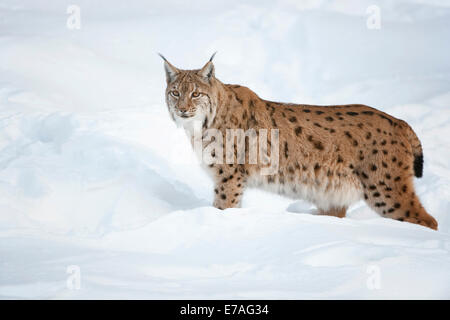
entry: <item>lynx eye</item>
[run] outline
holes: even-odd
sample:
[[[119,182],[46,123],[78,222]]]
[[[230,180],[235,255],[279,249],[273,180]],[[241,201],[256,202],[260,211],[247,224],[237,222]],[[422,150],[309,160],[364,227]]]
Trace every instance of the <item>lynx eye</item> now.
[[[179,97],[179,92],[175,90],[171,91],[170,90],[170,94],[175,97]]]
[[[196,98],[200,96],[202,94],[198,92],[193,92],[192,95],[193,98]]]

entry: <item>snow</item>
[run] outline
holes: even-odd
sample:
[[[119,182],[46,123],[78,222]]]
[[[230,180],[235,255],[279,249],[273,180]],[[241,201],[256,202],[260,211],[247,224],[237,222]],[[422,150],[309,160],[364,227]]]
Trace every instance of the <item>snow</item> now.
[[[134,2],[76,0],[81,12],[81,29],[72,31],[66,27],[68,1],[24,1],[2,0],[0,7],[0,299],[109,299],[113,298],[162,299],[196,298],[213,299],[315,299],[450,298],[450,141],[450,42],[450,1],[258,1]],[[164,101],[165,82],[162,61],[155,53],[162,52],[174,65],[185,69],[201,67],[216,49],[216,74],[223,82],[247,85],[265,99],[319,104],[366,103],[409,122],[423,142],[425,160],[424,177],[414,183],[425,208],[439,221],[439,232],[416,225],[380,218],[362,203],[355,204],[344,219],[316,215],[310,204],[255,190],[245,193],[243,208],[221,211],[212,207],[212,183],[196,162],[186,137],[169,118]],[[375,4],[381,9],[381,29],[368,30],[366,8]],[[80,267],[80,289],[68,285],[74,275],[72,266]]]

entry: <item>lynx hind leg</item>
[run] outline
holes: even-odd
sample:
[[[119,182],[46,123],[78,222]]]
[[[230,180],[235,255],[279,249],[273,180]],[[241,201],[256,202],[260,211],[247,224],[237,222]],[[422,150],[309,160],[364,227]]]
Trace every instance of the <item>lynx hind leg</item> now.
[[[320,215],[326,215],[333,216],[341,218],[343,218],[345,217],[347,208],[345,207],[342,207],[338,208],[331,208],[326,210],[322,209],[319,208],[318,210]]]
[[[364,198],[367,204],[379,214],[384,217],[412,223],[419,224],[437,230],[438,224],[436,220],[430,215],[426,211],[423,207],[414,191],[414,186],[411,174],[396,175],[392,176],[387,172],[383,180],[376,180],[366,175],[364,180],[364,174],[362,181],[364,192]]]

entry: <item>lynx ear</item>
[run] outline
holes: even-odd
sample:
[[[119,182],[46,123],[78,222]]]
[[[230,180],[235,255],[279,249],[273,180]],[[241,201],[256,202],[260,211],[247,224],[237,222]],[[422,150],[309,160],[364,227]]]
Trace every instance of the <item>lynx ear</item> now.
[[[214,72],[214,66],[212,62],[213,59],[216,53],[216,51],[211,57],[210,59],[205,65],[199,72],[199,75],[203,77],[209,81],[215,75]]]
[[[158,53],[158,54],[164,61],[164,68],[165,70],[167,83],[169,83],[173,81],[175,77],[180,71],[169,62],[168,61],[162,54]]]

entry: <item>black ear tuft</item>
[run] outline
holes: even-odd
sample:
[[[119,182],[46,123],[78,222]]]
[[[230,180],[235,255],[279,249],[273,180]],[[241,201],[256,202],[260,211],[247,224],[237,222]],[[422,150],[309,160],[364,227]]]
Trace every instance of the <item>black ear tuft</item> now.
[[[213,62],[212,61],[215,56],[217,52],[218,51],[214,52],[210,59],[209,58],[209,62]]]
[[[166,62],[168,62],[166,58],[160,53],[156,53]]]
[[[166,73],[166,77],[167,83],[169,83],[173,81],[178,73],[179,73],[179,69],[178,69],[171,64],[162,54],[158,53],[158,54],[164,61],[164,68]]]
[[[198,74],[204,78],[209,81],[215,74],[215,69],[212,61],[215,56],[217,52],[215,52],[211,57],[209,60],[201,70],[199,70]]]

